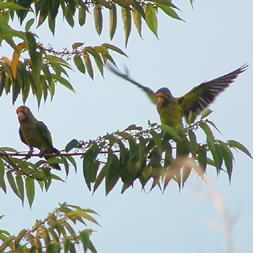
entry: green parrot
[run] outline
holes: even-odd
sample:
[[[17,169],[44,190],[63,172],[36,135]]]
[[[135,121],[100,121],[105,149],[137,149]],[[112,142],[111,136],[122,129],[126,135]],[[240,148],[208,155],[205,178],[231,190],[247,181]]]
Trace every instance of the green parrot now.
[[[118,76],[130,82],[142,90],[156,106],[157,110],[160,115],[161,123],[169,126],[177,128],[182,126],[182,120],[184,116],[188,120],[190,116],[195,116],[209,106],[222,91],[226,88],[236,79],[239,74],[243,72],[247,69],[248,65],[244,65],[237,69],[229,73],[212,80],[204,82],[197,86],[181,97],[174,97],[168,88],[161,88],[155,92],[149,88],[142,85],[134,80],[130,78],[128,72],[123,73],[111,65],[108,65],[109,70]]]
[[[20,124],[19,133],[22,142],[29,146],[30,150],[28,154],[28,156],[32,154],[34,146],[40,150],[40,156],[44,156],[46,159],[50,158],[44,154],[59,153],[57,149],[53,147],[51,134],[47,127],[42,121],[38,121],[34,116],[29,108],[25,106],[21,106],[16,109],[17,116]],[[61,169],[59,165],[57,164],[52,164],[52,168],[59,170]]]

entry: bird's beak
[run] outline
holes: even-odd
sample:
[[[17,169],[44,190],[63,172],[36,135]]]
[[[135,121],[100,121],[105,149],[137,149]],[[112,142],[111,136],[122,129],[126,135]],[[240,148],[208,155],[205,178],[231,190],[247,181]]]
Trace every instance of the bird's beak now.
[[[156,93],[155,96],[158,104],[163,104],[165,100],[166,96],[164,93]]]

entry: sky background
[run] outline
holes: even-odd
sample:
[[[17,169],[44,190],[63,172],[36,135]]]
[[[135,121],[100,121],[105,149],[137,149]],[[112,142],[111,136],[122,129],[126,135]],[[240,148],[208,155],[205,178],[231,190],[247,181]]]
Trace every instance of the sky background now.
[[[175,96],[182,95],[200,83],[231,71],[247,62],[250,66],[248,70],[237,78],[235,83],[223,93],[219,97],[211,107],[214,112],[210,117],[224,134],[216,136],[224,140],[234,139],[246,145],[249,149],[253,150],[252,136],[252,100],[253,60],[252,47],[253,43],[252,22],[253,1],[249,0],[240,1],[230,0],[195,1],[194,8],[186,1],[175,1],[182,10],[181,16],[186,22],[177,21],[166,17],[163,13],[159,13],[159,40],[145,28],[141,40],[133,27],[128,46],[125,50],[129,58],[114,56],[120,66],[127,65],[133,78],[155,90],[163,86],[168,86]],[[86,188],[80,167],[78,174],[71,172],[65,183],[55,183],[46,194],[37,188],[35,201],[31,209],[26,202],[24,208],[10,189],[7,195],[0,191],[1,204],[0,213],[7,216],[1,220],[1,228],[15,233],[24,228],[29,228],[38,219],[42,219],[61,202],[65,201],[82,207],[95,209],[100,215],[97,219],[103,227],[90,226],[97,231],[92,238],[99,252],[109,253],[150,252],[225,252],[224,234],[220,228],[213,228],[210,224],[223,222],[209,197],[207,185],[194,175],[188,180],[183,191],[179,192],[176,183],[171,183],[164,194],[157,190],[143,192],[138,183],[122,195],[120,194],[121,184],[117,185],[109,196],[105,196],[103,185],[93,196]],[[39,111],[32,97],[27,104],[38,118],[47,124],[52,133],[55,146],[59,149],[64,148],[66,143],[73,138],[85,140],[93,139],[108,132],[125,129],[130,123],[147,127],[147,121],[160,122],[155,108],[140,91],[107,71],[104,79],[97,75],[94,81],[76,71],[71,74],[71,81],[77,90],[75,94],[59,86],[53,101],[42,104]],[[208,174],[216,189],[221,195],[231,215],[237,218],[233,233],[234,238],[235,252],[252,252],[252,234],[253,230],[252,209],[252,181],[253,175],[252,160],[242,154],[237,153],[231,185],[226,174],[216,175],[214,169],[210,168]],[[110,42],[106,25],[100,38],[94,31],[93,18],[88,18],[86,27],[71,29],[59,18],[55,38],[48,32],[46,24],[39,28],[40,41],[57,49],[68,48],[76,41],[82,41],[89,45],[96,45],[106,42],[114,44],[124,49],[123,29],[119,28],[114,40]],[[10,146],[22,151],[28,148],[19,141],[18,126],[15,110],[22,102],[18,100],[15,105],[11,105],[11,97],[2,96],[0,101],[1,125],[1,146]],[[10,56],[10,50],[6,47],[1,47],[1,56]]]

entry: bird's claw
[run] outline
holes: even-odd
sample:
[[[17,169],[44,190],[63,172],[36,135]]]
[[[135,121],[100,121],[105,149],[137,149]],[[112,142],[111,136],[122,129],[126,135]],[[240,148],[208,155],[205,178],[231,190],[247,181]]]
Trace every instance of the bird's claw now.
[[[29,151],[25,157],[25,161],[26,160],[30,159],[33,153],[33,150],[29,150]]]

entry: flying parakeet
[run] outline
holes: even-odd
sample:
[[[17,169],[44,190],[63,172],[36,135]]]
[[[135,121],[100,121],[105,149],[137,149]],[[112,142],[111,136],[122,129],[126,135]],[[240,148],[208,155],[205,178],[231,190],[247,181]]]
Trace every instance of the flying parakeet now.
[[[50,158],[44,154],[59,153],[57,149],[53,147],[51,134],[47,127],[42,121],[38,121],[34,116],[29,108],[25,106],[21,106],[16,109],[17,116],[20,124],[19,133],[22,142],[29,146],[30,150],[29,153],[30,155],[33,151],[34,147],[39,149],[40,151],[40,155],[45,157],[46,159]],[[60,171],[60,166],[57,164],[52,164],[51,166],[56,169]]]
[[[111,65],[108,65],[109,69],[115,74],[120,77],[130,82],[144,91],[151,101],[151,102],[155,104],[160,116],[161,123],[168,125],[172,127],[182,127],[182,119],[184,116],[187,120],[190,115],[197,115],[211,104],[220,93],[226,88],[236,79],[238,75],[246,70],[248,66],[244,65],[241,67],[229,73],[212,80],[202,83],[194,88],[183,96],[181,97],[174,97],[168,88],[161,88],[156,92],[152,91],[150,88],[146,87],[135,81],[129,77],[128,73],[123,73],[118,70]]]

